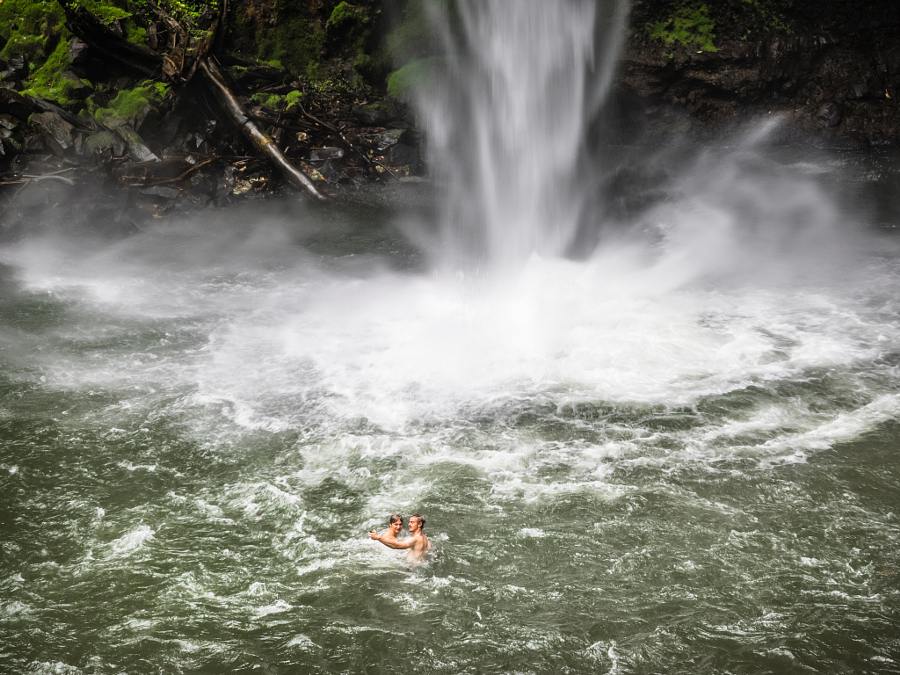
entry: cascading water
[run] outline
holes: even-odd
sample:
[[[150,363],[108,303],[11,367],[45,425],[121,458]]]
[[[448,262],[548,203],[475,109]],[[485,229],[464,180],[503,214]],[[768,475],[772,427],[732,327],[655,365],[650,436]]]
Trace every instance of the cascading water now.
[[[397,230],[405,215],[330,204],[327,223],[312,210],[215,209],[111,240],[35,223],[22,239],[0,242],[0,671],[38,673],[191,672],[894,672],[897,668],[900,441],[900,271],[895,236],[853,230],[859,215],[838,210],[819,181],[843,183],[849,169],[836,160],[776,161],[761,150],[758,132],[672,158],[644,146],[638,153],[660,176],[616,237],[577,257],[567,255],[582,226],[601,220],[588,207],[594,162],[582,145],[609,88],[627,5],[555,0],[472,0],[459,3],[432,91],[422,102],[440,195],[439,235],[414,252]],[[397,511],[424,511],[436,552],[430,564],[413,570],[365,534]]]
[[[438,10],[446,5],[433,3],[432,22],[445,50],[434,62],[431,82],[420,88],[417,103],[428,134],[430,164],[443,193],[441,235],[437,246],[443,259],[466,265],[473,260],[495,264],[522,261],[531,255],[558,256],[566,253],[577,235],[586,183],[585,144],[586,131],[609,91],[622,39],[628,6],[626,1],[563,0],[556,2],[511,2],[507,0],[465,0],[452,4],[453,15]]]

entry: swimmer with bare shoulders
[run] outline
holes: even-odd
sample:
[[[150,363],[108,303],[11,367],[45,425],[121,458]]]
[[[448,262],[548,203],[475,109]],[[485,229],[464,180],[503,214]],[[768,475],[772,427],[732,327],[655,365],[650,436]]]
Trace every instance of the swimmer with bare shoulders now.
[[[392,514],[389,516],[388,527],[382,534],[378,535],[374,528],[370,533],[370,537],[374,539],[377,538],[382,538],[388,541],[395,542],[400,542],[399,536],[403,526],[403,517],[399,514]]]
[[[407,557],[412,562],[423,562],[431,548],[431,544],[424,532],[425,520],[421,514],[415,513],[408,520],[409,537],[402,540],[372,531],[369,535],[371,539],[376,540],[391,548],[407,550]]]

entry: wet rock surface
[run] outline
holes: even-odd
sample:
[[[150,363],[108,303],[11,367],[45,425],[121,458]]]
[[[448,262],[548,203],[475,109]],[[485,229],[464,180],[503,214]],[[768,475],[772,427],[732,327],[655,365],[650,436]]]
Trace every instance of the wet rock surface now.
[[[662,11],[659,4],[640,0],[635,3],[634,24],[622,66],[621,91],[662,111],[670,106],[686,110],[693,129],[734,124],[751,117],[772,114],[783,116],[797,135],[807,134],[822,145],[873,146],[896,144],[900,138],[900,110],[897,99],[900,81],[900,4],[886,0],[875,0],[865,8],[843,0],[808,7],[779,3],[791,9],[776,21],[771,15],[750,13],[749,7],[763,7],[766,3],[748,3],[731,25],[720,22],[715,51],[667,44],[651,36],[653,23]]]

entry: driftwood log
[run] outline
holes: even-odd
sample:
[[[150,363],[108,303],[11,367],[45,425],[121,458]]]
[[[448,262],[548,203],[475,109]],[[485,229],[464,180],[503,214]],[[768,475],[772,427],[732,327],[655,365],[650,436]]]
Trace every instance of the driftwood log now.
[[[247,140],[278,169],[295,188],[307,191],[313,197],[320,200],[325,199],[307,176],[293,166],[284,156],[270,137],[261,131],[247,115],[228,86],[218,66],[211,57],[205,57],[199,60],[199,69],[208,82],[216,98],[225,112],[240,129]]]

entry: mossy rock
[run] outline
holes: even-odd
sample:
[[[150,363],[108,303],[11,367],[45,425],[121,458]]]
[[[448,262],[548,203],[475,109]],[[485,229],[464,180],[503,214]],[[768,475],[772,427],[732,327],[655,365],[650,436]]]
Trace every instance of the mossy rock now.
[[[19,57],[23,58],[27,62],[35,62],[43,53],[46,40],[43,36],[37,35],[26,35],[14,33],[7,41],[0,53],[0,58],[7,60]]]
[[[719,51],[715,44],[715,22],[711,16],[709,8],[704,2],[680,5],[666,18],[655,22],[650,27],[650,36],[670,47],[679,46],[704,52],[714,52]]]
[[[230,32],[234,49],[237,53],[263,63],[269,63],[280,70],[284,69],[295,75],[303,75],[316,70],[323,50],[325,33],[322,21],[304,9],[303,5],[248,2],[245,6],[236,6],[232,14],[233,27]]]
[[[417,90],[433,80],[435,76],[443,68],[443,59],[436,57],[415,59],[394,71],[387,77],[387,92],[390,97],[405,102],[411,101]]]
[[[61,39],[57,42],[55,49],[45,61],[25,82],[25,88],[22,93],[38,98],[55,102],[63,106],[69,106],[90,93],[92,86],[90,82],[77,77],[68,70],[71,64],[71,60],[68,41]]]
[[[369,9],[342,0],[333,9],[325,25],[325,29],[327,34],[342,33],[364,26],[369,23]]]
[[[83,144],[83,154],[90,156],[98,156],[109,155],[118,156],[123,154],[126,148],[125,144],[119,136],[108,130],[102,130],[85,137]]]
[[[160,105],[166,97],[169,91],[169,85],[157,81],[147,80],[133,88],[120,91],[105,107],[96,108],[93,112],[94,118],[106,127],[115,128],[128,124],[137,128],[151,109]]]

